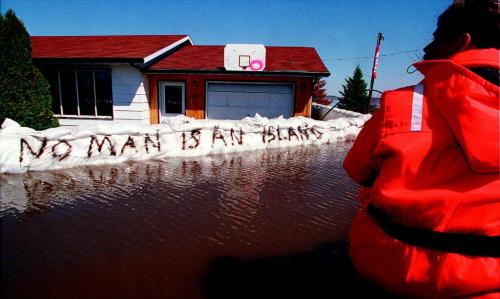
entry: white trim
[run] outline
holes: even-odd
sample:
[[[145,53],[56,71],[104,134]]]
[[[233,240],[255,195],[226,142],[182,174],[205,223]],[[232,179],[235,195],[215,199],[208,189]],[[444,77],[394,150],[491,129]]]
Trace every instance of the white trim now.
[[[79,91],[78,78],[77,71],[75,68],[74,72],[75,76],[76,95],[77,99],[77,115],[80,116],[80,108],[79,95]]]
[[[415,85],[413,93],[412,105],[411,124],[411,131],[421,131],[422,127],[423,99],[424,87],[422,83],[418,83],[420,84]]]
[[[189,41],[191,45],[193,44],[189,36],[187,36],[183,38],[174,43],[170,44],[170,45],[159,50],[145,57],[143,63],[145,64],[156,58],[161,55],[177,47],[187,41]]]
[[[111,116],[101,116],[83,115],[66,115],[54,114],[53,116],[60,119],[108,119],[112,120],[114,118]]]
[[[159,81],[159,86],[158,84],[159,92],[159,96],[158,98],[160,110],[159,112],[160,124],[163,117],[170,117],[180,115],[185,115],[185,108],[186,104],[185,95],[185,84],[184,82],[176,81]],[[166,114],[164,105],[165,101],[165,86],[180,86],[182,89],[182,113],[167,113]]]
[[[62,102],[62,96],[61,85],[60,74],[60,70],[57,70],[58,82],[58,88],[59,100],[60,110],[60,114],[62,115],[64,114]]]
[[[210,80],[205,83],[214,83],[233,84],[254,84],[273,85],[287,85],[294,84],[294,82],[290,81],[271,81],[273,82],[267,81],[257,81],[245,80],[241,81],[217,80]]]

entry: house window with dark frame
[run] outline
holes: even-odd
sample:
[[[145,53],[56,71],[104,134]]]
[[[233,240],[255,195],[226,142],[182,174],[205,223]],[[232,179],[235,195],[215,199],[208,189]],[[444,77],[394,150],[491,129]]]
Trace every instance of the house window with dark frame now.
[[[53,101],[52,106],[52,110],[56,116],[84,117],[112,117],[112,93],[111,70],[107,69],[42,69],[42,73],[49,82]]]

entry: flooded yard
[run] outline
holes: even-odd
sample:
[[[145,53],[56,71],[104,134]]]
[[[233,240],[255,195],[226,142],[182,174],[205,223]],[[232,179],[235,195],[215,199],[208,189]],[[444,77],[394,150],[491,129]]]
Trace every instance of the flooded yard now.
[[[150,161],[42,172],[32,172],[20,175],[0,175],[1,217],[1,250],[2,298],[263,298],[312,298],[324,291],[335,297],[349,298],[358,287],[352,280],[353,274],[347,258],[345,241],[352,220],[358,209],[356,184],[348,178],[342,168],[342,162],[351,144],[350,143],[267,150],[191,158],[173,158],[163,161]]]

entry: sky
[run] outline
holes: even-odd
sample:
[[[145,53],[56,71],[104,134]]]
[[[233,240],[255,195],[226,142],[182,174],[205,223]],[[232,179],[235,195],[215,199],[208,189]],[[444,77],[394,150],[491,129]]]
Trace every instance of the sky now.
[[[423,77],[417,72],[407,73],[408,67],[423,56],[422,48],[431,41],[437,18],[452,1],[448,0],[327,0],[321,1],[309,0],[253,0],[241,1],[191,0],[148,0],[136,1],[122,0],[118,1],[106,0],[97,1],[79,0],[0,0],[0,9],[2,13],[11,8],[22,21],[31,35],[116,35],[139,34],[188,34],[195,45],[222,45],[234,43],[263,44],[269,46],[300,46],[315,47],[331,74],[326,84],[328,95],[338,95],[346,79],[352,75],[357,64],[361,67],[365,80],[369,84],[378,31],[385,37],[381,44],[379,63],[374,89],[382,91],[418,83]]]

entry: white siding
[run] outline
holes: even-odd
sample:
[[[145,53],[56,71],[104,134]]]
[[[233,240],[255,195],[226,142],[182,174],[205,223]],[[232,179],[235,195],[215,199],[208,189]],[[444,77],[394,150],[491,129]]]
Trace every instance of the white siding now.
[[[123,120],[137,120],[141,123],[149,123],[149,107],[146,89],[147,84],[146,75],[144,75],[136,68],[129,66],[115,66],[112,70],[113,92],[113,112],[114,122],[119,122]]]
[[[137,68],[127,65],[112,65],[112,84],[113,106],[113,120],[93,119],[67,118],[58,119],[61,126],[95,125],[105,123],[127,123],[150,124],[150,113],[148,99],[149,94],[147,76],[141,73]]]
[[[114,116],[115,122],[120,121],[124,119],[131,119],[142,120],[148,118],[149,114],[149,111],[139,111],[121,110],[115,110],[114,112]]]
[[[98,125],[105,124],[109,124],[113,122],[111,119],[94,119],[74,118],[60,118],[59,121],[60,126],[66,127],[81,126]]]

